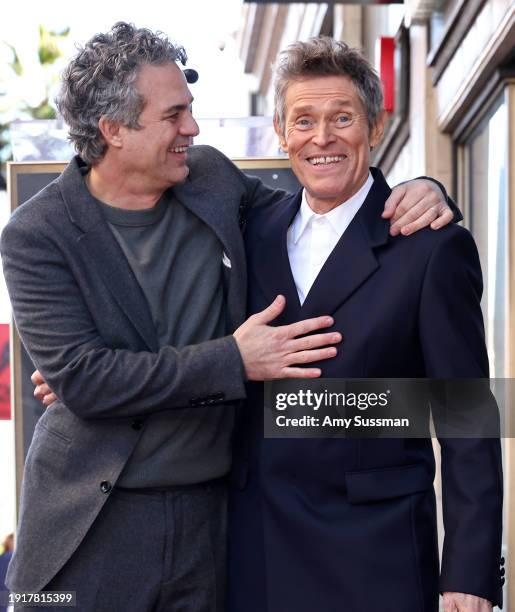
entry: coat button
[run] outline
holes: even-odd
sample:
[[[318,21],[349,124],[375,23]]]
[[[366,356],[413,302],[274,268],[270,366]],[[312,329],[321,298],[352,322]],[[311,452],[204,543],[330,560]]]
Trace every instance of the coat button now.
[[[501,557],[500,561],[500,565],[504,565],[505,563],[505,558],[503,557]]]
[[[500,574],[502,578],[505,574],[505,571],[504,566],[502,569],[501,567]]]
[[[502,587],[505,583],[505,579],[503,576],[500,580],[500,586]]]
[[[100,485],[100,490],[105,494],[109,493],[112,489],[112,486],[110,482],[108,481],[102,481]]]
[[[133,419],[131,426],[133,429],[138,431],[142,429],[143,425],[143,421],[140,419],[135,419],[134,421]]]

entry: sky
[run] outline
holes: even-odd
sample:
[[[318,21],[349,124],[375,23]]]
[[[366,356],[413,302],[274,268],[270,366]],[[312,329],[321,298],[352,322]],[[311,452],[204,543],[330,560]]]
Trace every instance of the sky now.
[[[89,0],[79,3],[60,0],[50,0],[46,2],[30,0],[22,3],[10,3],[8,13],[4,12],[0,21],[0,41],[5,41],[15,47],[28,71],[20,87],[24,88],[23,95],[33,102],[40,96],[45,79],[40,71],[29,69],[37,64],[36,51],[39,25],[43,24],[48,29],[62,30],[67,27],[71,28],[66,51],[73,55],[75,42],[83,43],[95,33],[108,30],[116,21],[122,20],[132,22],[137,26],[164,31],[173,41],[184,45],[189,56],[188,65],[197,70],[200,75],[199,82],[191,87],[195,100],[195,112],[198,117],[239,117],[248,115],[248,94],[250,78],[245,76],[238,55],[233,33],[240,28],[243,0],[191,0],[171,1],[146,0],[139,2],[124,0]],[[0,58],[0,70],[5,70],[5,61],[9,56],[4,48]]]

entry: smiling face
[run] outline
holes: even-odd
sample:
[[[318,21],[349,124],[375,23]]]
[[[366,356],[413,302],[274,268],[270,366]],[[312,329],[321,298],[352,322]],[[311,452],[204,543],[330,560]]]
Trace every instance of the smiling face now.
[[[318,76],[305,78],[291,82],[286,90],[283,129],[276,123],[275,127],[280,139],[281,147],[289,156],[294,173],[306,190],[308,203],[315,212],[325,213],[347,200],[363,186],[368,175],[370,147],[379,144],[383,130],[383,117],[379,117],[374,127],[370,130],[364,105],[352,80],[345,76]]]
[[[191,114],[191,104],[193,99],[182,71],[175,63],[169,62],[162,65],[142,65],[136,81],[136,88],[145,100],[145,105],[138,119],[139,129],[133,129],[126,126],[120,126],[120,156],[124,172],[143,187],[150,189],[163,190],[184,180],[189,172],[186,162],[187,158],[187,148],[192,142],[192,138],[199,133],[198,126]]]

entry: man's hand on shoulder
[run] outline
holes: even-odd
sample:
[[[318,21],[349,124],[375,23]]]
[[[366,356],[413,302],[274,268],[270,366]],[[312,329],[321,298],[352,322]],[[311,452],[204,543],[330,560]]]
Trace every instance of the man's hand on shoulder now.
[[[452,210],[447,203],[444,195],[436,183],[428,179],[416,179],[394,187],[391,194],[386,202],[382,217],[390,219],[391,223],[390,235],[394,236],[399,234],[408,235],[430,225],[432,229],[438,230],[453,221],[454,215]]]
[[[282,378],[315,378],[321,375],[321,368],[303,368],[298,365],[321,361],[334,357],[338,350],[332,345],[341,342],[341,334],[336,332],[313,334],[313,332],[332,326],[334,322],[331,317],[325,316],[304,320],[288,325],[273,327],[268,324],[278,317],[283,310],[286,302],[284,296],[279,296],[266,309],[249,317],[234,333],[235,338],[245,367],[246,375],[249,380],[261,381]]]
[[[443,593],[443,606],[444,612],[491,612],[493,608],[491,603],[487,600],[483,598],[469,594],[450,592]]]

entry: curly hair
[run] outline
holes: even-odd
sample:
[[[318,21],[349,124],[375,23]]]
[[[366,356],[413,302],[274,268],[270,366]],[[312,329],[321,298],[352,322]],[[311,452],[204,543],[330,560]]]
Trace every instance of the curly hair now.
[[[307,77],[330,76],[345,76],[351,79],[366,110],[368,122],[370,129],[374,126],[383,108],[383,96],[381,82],[376,72],[358,50],[350,47],[345,43],[326,36],[310,38],[307,42],[297,41],[281,52],[274,68],[274,83],[275,103],[274,118],[282,131],[284,131],[285,100],[287,89],[290,83]]]
[[[179,61],[184,65],[188,57],[182,46],[172,44],[164,34],[143,28],[137,29],[134,25],[118,21],[109,32],[96,34],[82,47],[64,70],[59,94],[56,100],[58,109],[69,127],[69,138],[77,152],[86,163],[95,164],[104,156],[107,146],[98,127],[99,121],[102,116],[113,122],[119,122],[133,129],[139,129],[138,118],[146,102],[135,86],[139,68],[145,64],[157,65]]]

